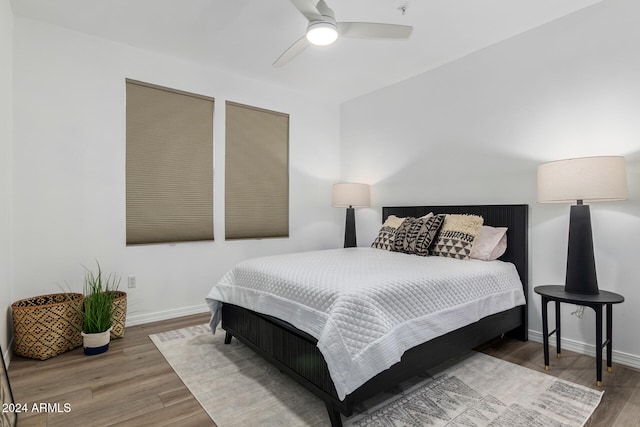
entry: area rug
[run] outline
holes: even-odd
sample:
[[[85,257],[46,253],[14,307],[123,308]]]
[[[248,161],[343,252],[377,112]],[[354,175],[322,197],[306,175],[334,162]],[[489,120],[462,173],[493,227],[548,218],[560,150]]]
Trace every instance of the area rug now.
[[[583,426],[600,402],[603,393],[479,353],[472,352],[452,366],[442,367],[397,388],[390,394],[378,396],[357,409],[359,413],[342,420],[346,426],[447,426],[452,427]],[[230,345],[224,345],[224,331],[218,331],[214,337],[206,324],[149,336],[155,345],[212,419],[220,427],[237,426],[328,426],[329,422],[324,403],[252,351],[234,339]]]

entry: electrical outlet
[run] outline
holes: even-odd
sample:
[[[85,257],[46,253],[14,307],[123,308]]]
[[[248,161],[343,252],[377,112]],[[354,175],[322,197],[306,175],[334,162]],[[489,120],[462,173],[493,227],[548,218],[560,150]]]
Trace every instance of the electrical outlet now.
[[[137,288],[136,287],[136,276],[128,276],[127,284],[129,289]]]

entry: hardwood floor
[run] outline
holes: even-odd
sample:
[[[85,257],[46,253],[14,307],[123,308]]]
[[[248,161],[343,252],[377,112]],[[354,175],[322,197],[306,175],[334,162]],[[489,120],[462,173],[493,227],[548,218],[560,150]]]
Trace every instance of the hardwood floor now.
[[[108,352],[102,355],[85,356],[81,347],[45,361],[38,361],[14,356],[9,367],[9,375],[16,402],[27,403],[30,411],[34,403],[59,404],[62,411],[66,402],[70,405],[70,412],[29,412],[19,415],[19,426],[140,426],[145,425],[216,426],[171,368],[147,336],[151,334],[209,322],[209,314],[203,314],[126,328],[125,338],[112,341]],[[640,427],[640,371],[614,363],[613,373],[603,372],[603,400],[586,426]],[[505,339],[484,345],[480,350],[493,356],[542,372],[543,362],[542,345],[531,341],[525,343],[513,340]],[[559,360],[552,358],[548,374],[596,389],[595,384],[595,358],[566,351]]]
[[[124,339],[112,340],[108,352],[94,356],[85,356],[81,347],[44,361],[40,361],[13,356],[9,368],[9,375],[15,401],[28,404],[29,409],[35,403],[60,403],[62,411],[64,403],[72,405],[69,413],[43,413],[31,412],[19,414],[18,423],[19,427],[44,426],[141,426],[145,425],[216,426],[172,369],[148,337],[149,334],[207,323],[210,315],[204,314],[126,328]]]

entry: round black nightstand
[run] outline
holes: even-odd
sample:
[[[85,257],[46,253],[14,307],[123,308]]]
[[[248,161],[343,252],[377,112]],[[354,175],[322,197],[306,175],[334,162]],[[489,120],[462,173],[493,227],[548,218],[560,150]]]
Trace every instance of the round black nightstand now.
[[[602,349],[606,344],[607,352],[607,368],[610,373],[612,366],[612,310],[613,305],[624,302],[624,296],[612,292],[600,290],[598,294],[584,294],[565,292],[564,286],[549,285],[535,287],[534,291],[542,296],[543,341],[545,370],[549,370],[549,351],[548,347],[550,335],[556,334],[556,345],[558,358],[560,357],[561,349],[560,303],[567,303],[590,307],[595,311],[596,317],[596,367],[597,371],[596,380],[597,387],[602,385]],[[551,301],[555,302],[556,329],[549,334],[548,325],[547,304]],[[606,306],[607,327],[606,332],[606,342],[602,341],[603,306]]]

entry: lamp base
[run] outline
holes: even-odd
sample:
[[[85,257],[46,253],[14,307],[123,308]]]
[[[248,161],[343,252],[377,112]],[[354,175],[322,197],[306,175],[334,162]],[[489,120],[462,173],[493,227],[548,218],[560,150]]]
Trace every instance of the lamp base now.
[[[595,259],[594,255],[591,223],[589,206],[580,203],[571,206],[570,215],[568,250],[565,289],[566,292],[585,294],[599,294],[595,265]]]
[[[344,247],[346,248],[353,247],[357,247],[356,239],[355,216],[355,212],[353,207],[348,207],[346,211],[345,235],[344,240]]]

